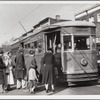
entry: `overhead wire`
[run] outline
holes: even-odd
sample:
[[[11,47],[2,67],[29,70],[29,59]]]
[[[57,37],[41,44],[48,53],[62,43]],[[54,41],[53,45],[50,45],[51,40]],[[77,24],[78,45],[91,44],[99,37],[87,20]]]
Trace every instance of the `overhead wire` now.
[[[11,27],[13,28],[9,28],[11,29],[7,31],[7,33],[6,32],[2,34],[7,34],[9,32],[10,35],[10,33],[19,23],[20,22],[29,16],[30,16],[30,14],[37,10],[39,8],[41,8],[39,7],[43,5],[39,4],[37,7],[30,12],[25,16],[18,21],[18,23],[16,23],[16,24]]]
[[[25,16],[19,21],[21,21],[27,17],[31,15],[30,14],[37,10],[39,8],[41,8],[39,7],[43,5],[44,4],[39,4],[38,6]]]

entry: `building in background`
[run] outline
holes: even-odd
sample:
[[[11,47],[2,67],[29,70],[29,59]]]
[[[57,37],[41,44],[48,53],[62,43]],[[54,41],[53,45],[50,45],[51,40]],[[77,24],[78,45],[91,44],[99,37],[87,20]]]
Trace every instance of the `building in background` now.
[[[52,24],[65,21],[69,21],[71,20],[60,19],[60,15],[56,15],[56,18],[54,18],[48,17],[42,20],[37,24],[33,26],[34,29],[38,28],[39,29]]]
[[[91,7],[92,8],[85,9],[85,10],[80,12],[80,13],[75,14],[75,20],[79,20],[91,22],[95,23],[96,27],[96,38],[97,48],[100,49],[100,4],[98,4]]]

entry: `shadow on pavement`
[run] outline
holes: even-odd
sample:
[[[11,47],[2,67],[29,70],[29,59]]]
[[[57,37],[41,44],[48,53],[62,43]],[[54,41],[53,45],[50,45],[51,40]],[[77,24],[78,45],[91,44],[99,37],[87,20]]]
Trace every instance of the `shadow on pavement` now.
[[[85,87],[97,85],[97,82],[93,81],[91,82],[82,82],[74,83],[70,83],[68,87],[68,85],[67,82],[60,83],[55,86],[55,92],[52,92],[51,88],[48,89],[50,90],[49,93],[46,94],[49,95],[53,95],[62,91],[66,90],[67,89],[81,87]],[[40,85],[37,89],[37,91],[36,89],[37,93],[44,91],[45,89],[44,85]]]
[[[67,88],[68,88],[66,85],[61,83],[62,84],[57,84],[55,87],[55,92],[52,92],[50,85],[49,88],[49,93],[46,94],[48,95],[52,95],[62,91],[66,89]],[[36,89],[36,93],[42,92],[46,90],[45,89],[44,85],[40,84],[39,83]],[[45,95],[45,94],[44,93],[44,95]]]
[[[51,87],[49,87],[49,91],[50,89],[49,94],[48,92],[47,95],[53,95],[54,95],[58,93],[67,89],[74,88],[82,87],[86,87],[90,86],[97,85],[97,83],[93,81],[91,82],[78,82],[77,84],[75,83],[70,83],[68,87],[68,85],[67,82],[63,82],[58,84],[56,84],[55,88],[55,92],[52,92]],[[45,91],[45,89],[44,85],[43,85],[39,83],[36,89],[36,95],[38,93],[39,94],[40,92],[40,95],[42,91],[43,92]],[[16,89],[15,85],[13,86],[11,86],[11,90],[9,91],[12,91],[12,92],[10,92],[11,94],[13,92],[14,91],[15,93],[16,91],[13,90],[17,90]],[[32,95],[30,94],[29,94],[28,89],[26,89],[27,91],[26,90],[24,94],[27,94]],[[44,94],[42,95],[46,95],[46,94],[47,93],[42,93]],[[100,83],[100,82],[98,83],[99,85]],[[9,94],[8,92],[8,96]],[[21,89],[21,91],[22,91],[22,90]],[[18,92],[19,92],[19,91],[18,90]],[[23,95],[23,94],[22,93],[22,95]]]
[[[48,95],[53,95],[66,89],[74,88],[83,87],[93,86],[99,84],[100,84],[100,83],[99,83],[95,81],[91,81],[89,82],[82,82],[74,83],[70,83],[68,87],[67,84],[68,83],[61,83],[56,86],[56,90],[53,94],[53,92]]]
[[[12,91],[16,89],[16,86],[12,86],[9,91]]]
[[[79,87],[83,87],[92,86],[100,84],[100,83],[99,83],[96,81],[90,81],[88,82],[83,82],[71,83],[69,86],[69,87],[74,88]]]

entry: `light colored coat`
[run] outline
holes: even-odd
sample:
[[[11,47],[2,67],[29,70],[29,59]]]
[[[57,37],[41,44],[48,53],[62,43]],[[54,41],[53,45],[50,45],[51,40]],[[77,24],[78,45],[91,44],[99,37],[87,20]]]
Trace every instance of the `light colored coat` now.
[[[36,70],[34,68],[30,68],[29,71],[29,80],[33,80],[34,81],[39,79],[37,79]]]
[[[10,59],[9,56],[6,56],[6,58],[4,62],[5,62],[6,68],[7,66],[9,70],[9,74],[7,76],[7,84],[11,85],[14,84],[14,80],[13,69],[11,57]]]

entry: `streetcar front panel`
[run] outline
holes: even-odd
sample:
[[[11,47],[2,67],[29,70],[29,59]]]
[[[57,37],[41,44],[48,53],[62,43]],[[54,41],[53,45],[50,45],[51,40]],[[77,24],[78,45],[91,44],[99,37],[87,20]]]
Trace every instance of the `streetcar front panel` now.
[[[62,59],[63,73],[63,77],[65,81],[74,82],[84,81],[97,80],[98,78],[97,60],[97,58],[96,54],[97,54],[96,50],[95,33],[95,28],[91,27],[66,27],[68,28],[63,28],[62,31],[62,45],[63,43],[62,48]]]

